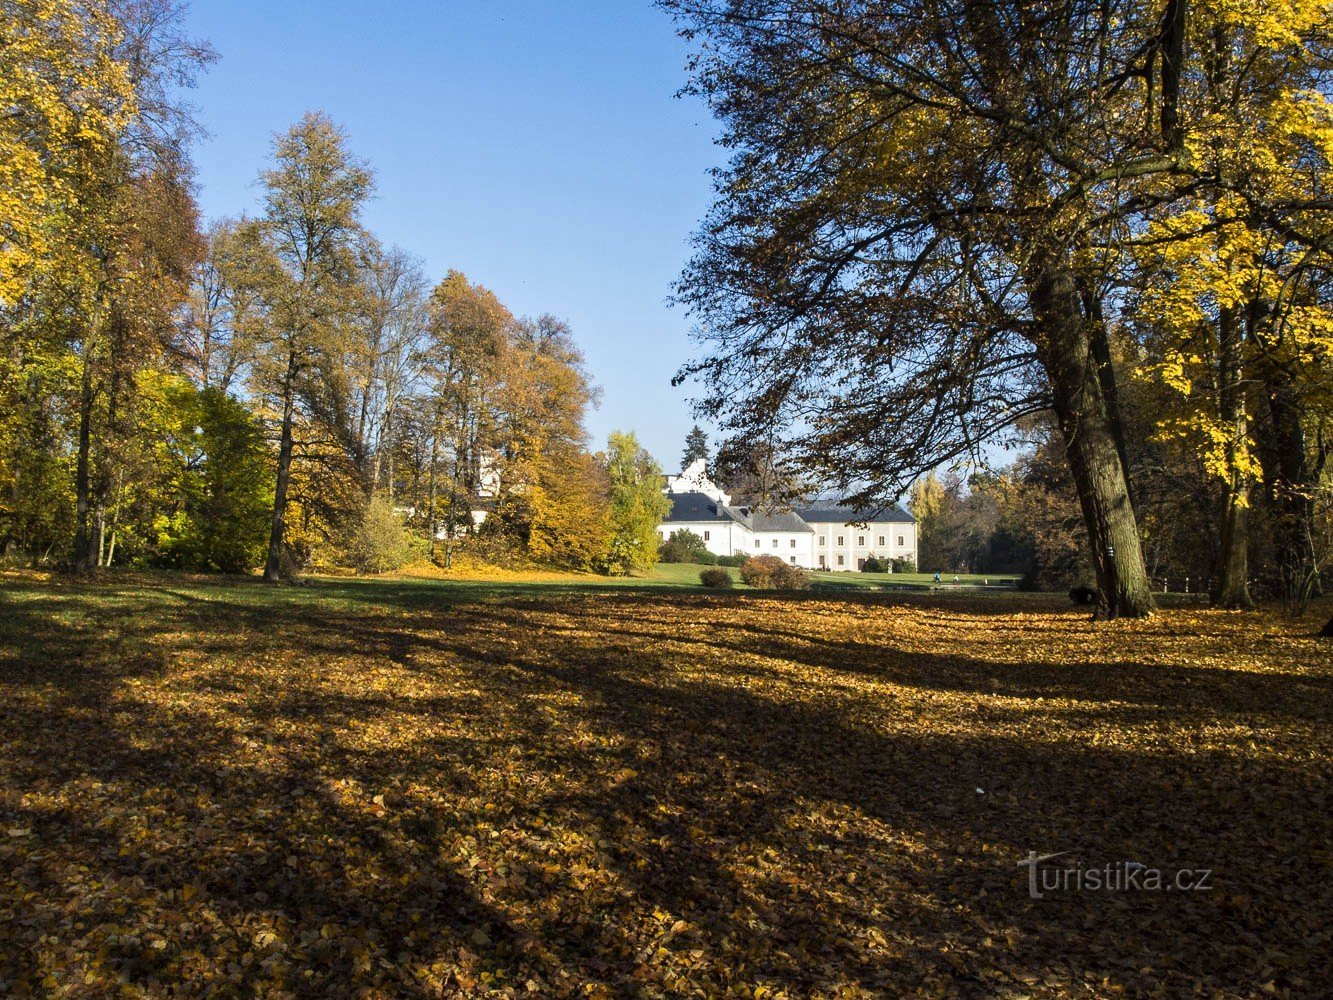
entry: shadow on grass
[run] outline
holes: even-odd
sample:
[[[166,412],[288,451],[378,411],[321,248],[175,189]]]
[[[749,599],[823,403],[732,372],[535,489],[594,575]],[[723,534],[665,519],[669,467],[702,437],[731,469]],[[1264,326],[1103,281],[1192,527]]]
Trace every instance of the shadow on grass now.
[[[1123,661],[1093,669],[1040,661],[1004,662],[826,638],[781,610],[823,609],[818,595],[759,602],[733,596],[567,592],[440,592],[414,584],[322,584],[293,595],[242,583],[224,588],[34,594],[0,605],[0,819],[29,833],[4,842],[3,911],[18,947],[3,950],[0,973],[10,992],[59,968],[109,987],[119,975],[149,990],[238,974],[242,986],[333,997],[362,987],[421,997],[511,986],[559,996],[599,983],[616,996],[722,992],[734,982],[775,982],[799,996],[857,983],[873,995],[908,992],[1103,994],[1108,984],[1129,990],[1256,992],[1266,980],[1295,991],[1327,979],[1329,886],[1296,876],[1328,841],[1328,675],[1254,674]],[[1087,896],[1031,901],[1016,862],[1028,851],[1074,850],[1089,865],[1119,860],[1217,869],[1214,894]],[[1194,744],[1220,718],[1251,720],[1256,741],[1323,733],[1300,759]],[[846,604],[848,622],[882,604],[869,596]]]

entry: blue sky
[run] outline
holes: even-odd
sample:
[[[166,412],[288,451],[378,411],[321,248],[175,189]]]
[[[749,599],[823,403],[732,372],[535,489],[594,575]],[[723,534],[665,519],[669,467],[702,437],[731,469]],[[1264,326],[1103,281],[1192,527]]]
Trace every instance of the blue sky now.
[[[474,3],[388,0],[377,5],[336,0],[192,0],[191,33],[210,41],[222,57],[191,96],[211,137],[196,149],[201,206],[207,218],[257,211],[259,171],[267,164],[272,137],[311,109],[322,109],[348,130],[353,150],[375,168],[378,189],[364,220],[383,242],[400,246],[421,258],[434,281],[453,267],[492,289],[517,314],[551,313],[569,321],[605,398],[587,424],[599,446],[612,429],[632,430],[667,468],[677,465],[691,418],[685,390],[670,387],[670,377],[691,352],[686,315],[665,305],[670,286],[688,254],[688,240],[710,202],[709,168],[722,160],[708,113],[698,102],[673,96],[685,80],[686,48],[667,17],[645,0],[494,0]]]

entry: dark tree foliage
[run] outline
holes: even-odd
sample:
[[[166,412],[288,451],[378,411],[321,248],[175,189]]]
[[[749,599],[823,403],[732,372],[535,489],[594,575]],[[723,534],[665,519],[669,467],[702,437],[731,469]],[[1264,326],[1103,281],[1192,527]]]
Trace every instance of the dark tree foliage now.
[[[697,423],[692,428],[685,440],[685,448],[682,460],[682,468],[686,468],[699,459],[703,459],[707,464],[709,457],[708,436]]]
[[[970,455],[1029,414],[1052,408],[1058,416],[1110,614],[1146,614],[1152,609],[1128,486],[1104,313],[1111,280],[1104,248],[1133,207],[1125,178],[1173,173],[1179,160],[1165,115],[1159,130],[1150,106],[1175,99],[1163,68],[1172,23],[1164,10],[1129,0],[1027,2],[820,0],[795,4],[745,0],[661,0],[699,47],[691,84],[724,124],[722,144],[734,151],[676,297],[695,315],[707,353],[677,376],[702,381],[701,409],[717,416],[731,438],[776,441],[795,461],[837,484],[859,506],[881,503],[926,469]]]

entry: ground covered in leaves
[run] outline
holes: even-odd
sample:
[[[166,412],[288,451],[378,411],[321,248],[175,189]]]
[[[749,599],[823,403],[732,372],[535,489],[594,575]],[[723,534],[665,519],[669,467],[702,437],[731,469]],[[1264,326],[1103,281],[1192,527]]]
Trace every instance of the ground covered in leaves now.
[[[1311,637],[1315,620],[1173,608],[1148,621],[1099,624],[1053,599],[593,592],[574,589],[479,592],[443,583],[332,582],[285,590],[166,577],[77,586],[12,578],[0,583],[0,996],[898,996],[1315,995],[1333,982],[1333,873],[1330,869],[1333,645]],[[1071,869],[1130,861],[1166,871],[1212,869],[1209,891],[1029,892],[1027,852],[1072,852],[1049,865]]]

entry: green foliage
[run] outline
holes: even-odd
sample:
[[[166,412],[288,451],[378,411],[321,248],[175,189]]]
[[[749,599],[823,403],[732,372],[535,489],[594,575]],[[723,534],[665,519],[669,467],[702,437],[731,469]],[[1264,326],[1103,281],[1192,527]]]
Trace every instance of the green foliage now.
[[[367,504],[350,538],[347,553],[348,559],[357,570],[364,573],[383,573],[395,570],[423,554],[423,546],[420,540],[409,532],[393,509],[391,501],[386,496],[376,495]]]
[[[704,539],[696,533],[688,529],[677,529],[658,547],[658,557],[662,562],[673,563],[703,563],[705,555],[709,555]]]
[[[604,463],[609,489],[610,540],[607,548],[606,565],[609,572],[620,575],[649,570],[658,558],[657,527],[670,512],[670,502],[661,491],[662,471],[646,450],[642,449],[632,433],[613,432],[609,437]]]
[[[706,433],[696,423],[686,437],[686,446],[682,458],[682,468],[688,468],[695,460],[702,459],[707,463],[709,456],[708,439]]]
[[[747,558],[740,568],[741,579],[748,585],[760,589],[801,590],[809,587],[809,578],[801,568],[790,564],[775,556],[768,555]]]
[[[870,556],[864,562],[861,568],[861,572],[878,574],[889,572],[891,567],[891,560],[880,560],[878,557]]]
[[[737,568],[743,565],[746,561],[750,557],[744,553],[736,553],[729,556],[720,556],[717,560],[717,565],[728,567]]]
[[[724,568],[711,568],[700,571],[700,582],[704,587],[713,588],[729,588],[733,586],[733,580],[729,571]]]
[[[261,424],[242,403],[218,389],[197,390],[180,380],[167,381],[157,399],[163,408],[161,460],[165,465],[164,502],[175,504],[156,520],[151,562],[181,568],[239,573],[253,568],[263,561],[267,540],[269,507],[272,501],[270,461]]]
[[[888,561],[892,572],[896,574],[901,573],[917,573],[916,561],[908,557],[895,557]]]

